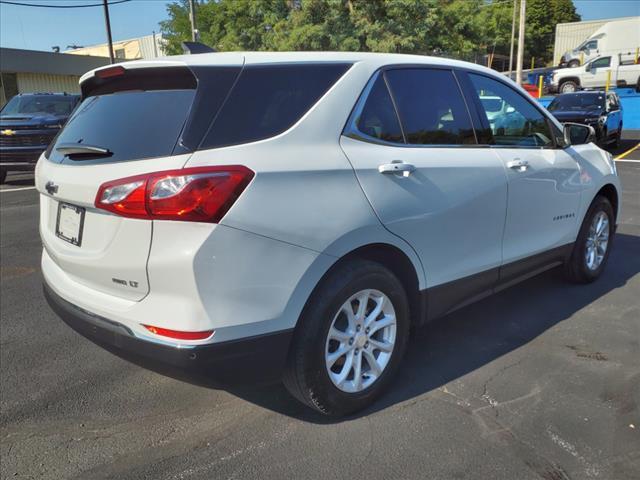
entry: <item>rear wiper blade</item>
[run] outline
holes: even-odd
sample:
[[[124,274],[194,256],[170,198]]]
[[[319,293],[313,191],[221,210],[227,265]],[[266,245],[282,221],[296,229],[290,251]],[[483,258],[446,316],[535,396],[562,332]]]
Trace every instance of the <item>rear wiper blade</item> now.
[[[84,144],[74,143],[64,143],[56,146],[57,151],[64,155],[81,155],[104,156],[108,156],[112,155],[112,152],[105,148],[97,146]]]

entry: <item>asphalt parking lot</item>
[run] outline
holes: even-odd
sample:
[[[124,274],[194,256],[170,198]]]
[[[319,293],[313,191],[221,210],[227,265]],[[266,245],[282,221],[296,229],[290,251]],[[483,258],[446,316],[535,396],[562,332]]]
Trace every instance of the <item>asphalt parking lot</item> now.
[[[0,193],[1,299],[0,340],[0,478],[156,479],[285,478],[547,479],[640,479],[640,161],[639,149],[628,153],[618,167],[624,189],[623,210],[608,267],[600,281],[586,286],[567,285],[556,269],[439,320],[419,332],[412,341],[401,375],[390,393],[369,410],[351,418],[333,422],[317,416],[294,402],[281,386],[225,392],[185,383],[139,368],[104,351],[70,330],[47,308],[41,291],[39,260],[41,246],[37,229],[38,200],[29,175],[11,175]],[[626,142],[616,154],[629,150],[638,140]]]

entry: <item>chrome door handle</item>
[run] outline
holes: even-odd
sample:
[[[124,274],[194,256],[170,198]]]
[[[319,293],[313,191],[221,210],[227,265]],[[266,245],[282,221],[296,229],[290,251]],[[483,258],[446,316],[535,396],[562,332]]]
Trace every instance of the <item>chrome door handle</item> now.
[[[515,160],[507,162],[507,167],[513,170],[517,171],[522,172],[526,171],[529,167],[529,162],[525,160]]]
[[[383,164],[378,167],[378,171],[383,174],[392,173],[402,173],[403,177],[408,177],[416,169],[414,165],[403,162],[399,160],[396,160],[389,164]]]

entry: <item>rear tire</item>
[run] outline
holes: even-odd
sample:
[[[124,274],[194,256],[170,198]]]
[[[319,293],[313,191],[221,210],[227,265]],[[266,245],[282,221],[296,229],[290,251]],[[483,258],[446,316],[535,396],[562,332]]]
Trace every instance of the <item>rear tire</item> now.
[[[394,378],[406,349],[410,323],[408,298],[402,284],[390,270],[375,262],[357,259],[339,266],[322,281],[312,295],[299,320],[290,351],[283,379],[285,386],[295,398],[324,415],[333,416],[342,416],[362,409],[373,403],[387,388]],[[381,327],[395,317],[395,326]],[[369,292],[366,301],[361,302],[362,292]],[[355,315],[349,320],[346,308]],[[370,315],[378,306],[379,314]],[[385,302],[375,302],[384,297]],[[360,316],[360,304],[364,313]]]
[[[565,264],[565,275],[568,280],[575,283],[590,283],[597,279],[601,274],[606,264],[611,248],[613,237],[615,218],[612,205],[606,197],[598,195],[593,201],[584,219],[570,257]],[[598,232],[599,220],[606,220],[606,225],[602,226],[602,231]]]

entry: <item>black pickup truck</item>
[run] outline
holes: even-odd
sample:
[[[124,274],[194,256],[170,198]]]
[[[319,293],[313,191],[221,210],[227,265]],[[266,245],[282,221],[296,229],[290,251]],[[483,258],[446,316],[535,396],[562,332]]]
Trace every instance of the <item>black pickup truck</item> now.
[[[62,93],[35,93],[15,95],[0,111],[0,183],[4,183],[8,171],[29,171],[34,169],[38,158],[68,119],[79,101],[79,96]]]

